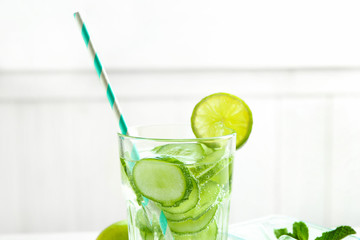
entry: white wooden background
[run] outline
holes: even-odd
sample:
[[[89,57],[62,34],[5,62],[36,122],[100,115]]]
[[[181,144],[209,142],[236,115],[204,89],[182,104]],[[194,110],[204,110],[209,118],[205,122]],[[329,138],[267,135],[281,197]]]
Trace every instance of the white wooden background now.
[[[129,124],[188,122],[194,105],[207,94],[222,91],[237,95],[245,100],[253,111],[254,123],[253,132],[246,146],[238,152],[235,168],[231,219],[232,223],[271,214],[285,214],[325,226],[345,224],[360,226],[360,179],[360,112],[360,36],[357,25],[360,19],[355,1],[318,1],[276,1],[272,2],[254,1],[247,3],[240,1],[195,1],[171,2],[163,0],[151,1],[73,1],[52,2],[41,0],[0,1],[0,233],[99,230],[113,222],[125,218],[125,208],[120,182],[116,124],[71,14],[79,9],[84,11],[89,30],[100,52],[100,56],[108,72]]]

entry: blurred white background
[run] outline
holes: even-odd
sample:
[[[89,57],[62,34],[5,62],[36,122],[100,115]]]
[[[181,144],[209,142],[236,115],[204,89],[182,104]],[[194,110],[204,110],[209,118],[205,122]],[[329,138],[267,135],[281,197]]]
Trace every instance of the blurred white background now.
[[[198,0],[194,1],[142,0],[97,1],[73,0],[54,1],[36,0],[0,0],[0,233],[83,231],[97,231],[126,216],[124,199],[120,187],[120,175],[116,132],[117,126],[73,16],[74,12],[81,11],[102,62],[108,73],[129,125],[159,123],[188,122],[193,108],[202,97],[215,92],[228,92],[243,98],[253,111],[254,123],[253,132],[247,144],[238,152],[234,173],[231,224],[271,214],[284,214],[325,226],[345,225],[360,226],[360,113],[360,1],[248,1],[240,0],[226,1]]]

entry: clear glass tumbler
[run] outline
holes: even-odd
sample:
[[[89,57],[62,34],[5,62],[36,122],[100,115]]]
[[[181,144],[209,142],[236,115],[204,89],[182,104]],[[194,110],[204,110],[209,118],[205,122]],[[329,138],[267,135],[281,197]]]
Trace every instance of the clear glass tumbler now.
[[[173,239],[200,239],[212,240],[227,239],[232,173],[236,139],[236,134],[210,138],[194,138],[190,126],[178,125],[153,125],[131,129],[131,136],[119,134],[122,187],[126,195],[129,227],[129,240],[135,240],[166,239],[164,233],[170,231]]]

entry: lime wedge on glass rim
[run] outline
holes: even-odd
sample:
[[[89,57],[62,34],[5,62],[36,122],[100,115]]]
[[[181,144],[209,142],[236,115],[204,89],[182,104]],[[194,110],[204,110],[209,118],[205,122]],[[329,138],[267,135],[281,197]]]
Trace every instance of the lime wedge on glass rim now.
[[[196,137],[201,138],[221,136],[227,135],[236,132],[236,148],[239,149],[248,139],[252,129],[253,120],[251,111],[245,102],[236,96],[226,93],[215,93],[204,98],[195,106],[191,118],[191,127]]]

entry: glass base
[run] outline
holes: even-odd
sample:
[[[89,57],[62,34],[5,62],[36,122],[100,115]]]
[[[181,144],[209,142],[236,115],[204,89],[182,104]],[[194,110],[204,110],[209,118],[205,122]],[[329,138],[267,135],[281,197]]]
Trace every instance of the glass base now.
[[[193,233],[178,233],[174,232],[172,235],[175,240],[193,240],[226,240],[230,239],[227,234],[229,217],[230,198],[225,198],[220,202],[215,203],[208,211],[215,208],[216,212],[207,225],[202,229]],[[157,220],[159,218],[153,215],[147,216],[144,210],[135,202],[129,200],[127,204],[129,235],[129,240],[163,240],[165,239],[160,226]],[[192,220],[187,219],[182,221],[174,221],[177,222],[190,221],[194,221],[194,223],[203,216],[207,214],[207,211],[201,216],[199,216]],[[151,221],[148,219],[151,218]]]

